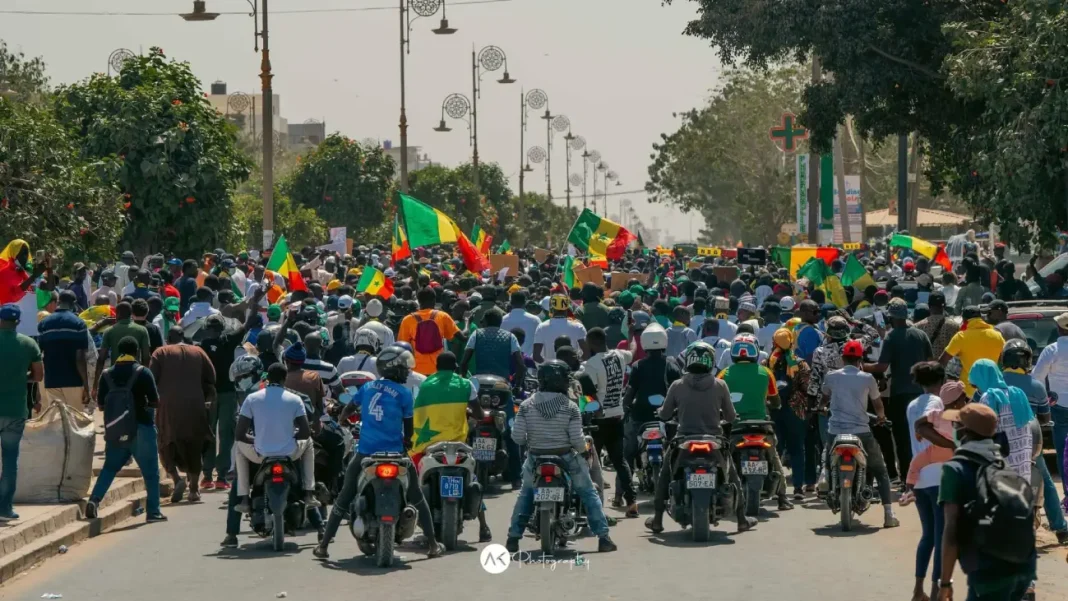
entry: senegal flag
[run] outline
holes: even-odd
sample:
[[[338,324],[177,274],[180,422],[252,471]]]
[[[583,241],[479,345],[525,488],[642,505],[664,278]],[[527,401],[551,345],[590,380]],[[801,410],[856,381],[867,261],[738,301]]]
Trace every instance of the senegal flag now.
[[[471,391],[471,382],[450,371],[440,371],[428,377],[421,385],[413,406],[414,441],[411,451],[412,455],[422,453],[433,443],[449,441],[466,441],[468,430],[466,410]]]
[[[478,223],[476,222],[472,231],[471,239],[478,250],[484,255],[488,255],[490,250],[490,246],[492,242],[492,237],[487,235],[485,231],[481,229]]]
[[[404,230],[401,225],[399,215],[395,215],[395,220],[392,238],[391,261],[394,265],[398,261],[411,257],[411,250]]]
[[[614,260],[622,258],[630,242],[635,240],[635,236],[620,225],[599,216],[588,209],[584,209],[569,234],[568,241],[580,251]]]
[[[772,252],[772,259],[788,269],[791,276],[797,276],[801,267],[814,257],[818,258],[828,265],[839,257],[839,250],[832,247],[796,246],[792,247],[773,247]]]
[[[841,280],[843,285],[848,286],[852,286],[856,289],[862,291],[868,287],[876,285],[875,281],[858,259],[854,255],[850,254],[847,258],[842,274]]]
[[[562,276],[562,284],[569,289],[575,287],[575,280],[574,267],[575,259],[571,256],[567,256],[564,261]]]
[[[933,259],[936,255],[938,251],[938,246],[925,240],[915,237],[898,234],[894,234],[891,239],[890,244],[891,248],[899,247],[911,249],[917,253],[929,259]]]
[[[383,272],[373,267],[367,266],[363,272],[356,286],[357,292],[380,296],[384,299],[388,299],[392,297],[394,293],[394,287],[392,281],[385,276]]]
[[[440,211],[429,206],[406,194],[400,193],[400,206],[410,247],[415,248],[451,243],[455,243],[467,269],[473,272],[481,272],[490,268],[489,261],[478,250],[466,235],[462,233],[453,220]]]
[[[308,289],[290,251],[284,235],[279,238],[278,242],[271,253],[270,259],[266,267],[267,270],[277,273],[288,280],[288,287],[290,292],[300,290],[308,292]]]
[[[509,241],[505,240],[498,249],[498,253],[503,254],[511,254],[511,247]]]

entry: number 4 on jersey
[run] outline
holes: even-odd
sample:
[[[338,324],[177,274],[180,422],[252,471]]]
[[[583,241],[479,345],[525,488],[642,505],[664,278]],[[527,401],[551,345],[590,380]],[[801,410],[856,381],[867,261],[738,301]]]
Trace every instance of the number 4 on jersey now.
[[[374,416],[376,421],[382,421],[384,414],[384,409],[379,403],[380,398],[382,397],[382,393],[377,393],[369,400],[368,411],[370,415]]]

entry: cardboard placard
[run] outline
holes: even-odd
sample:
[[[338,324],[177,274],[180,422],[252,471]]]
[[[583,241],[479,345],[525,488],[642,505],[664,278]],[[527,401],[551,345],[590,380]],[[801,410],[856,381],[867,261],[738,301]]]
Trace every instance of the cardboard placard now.
[[[610,275],[610,291],[624,291],[627,287],[627,282],[632,279],[636,279],[640,282],[644,282],[644,286],[648,287],[654,280],[654,274],[648,273],[644,273],[638,274],[626,272],[612,272]]]
[[[694,269],[702,269],[706,264],[701,262],[689,261],[686,265],[686,270],[688,271]]]
[[[739,272],[739,268],[732,266],[716,266],[713,270],[721,287],[726,287],[723,285],[728,285],[736,279],[738,278]]]
[[[749,265],[763,265],[767,263],[767,253],[766,249],[752,248],[737,248],[737,260],[738,264]]]
[[[352,238],[347,238],[346,241],[346,254],[347,254],[351,255],[354,246],[354,242]]]
[[[573,269],[575,277],[575,286],[581,288],[587,282],[591,282],[599,287],[603,288],[605,283],[603,270],[599,267],[590,267],[581,269]]]
[[[551,253],[551,251],[544,249],[539,248],[535,247],[534,250],[534,257],[538,264],[543,264]]]
[[[519,258],[515,255],[491,255],[489,256],[491,268],[490,269],[491,273],[495,274],[505,267],[509,268],[508,274],[519,274]]]

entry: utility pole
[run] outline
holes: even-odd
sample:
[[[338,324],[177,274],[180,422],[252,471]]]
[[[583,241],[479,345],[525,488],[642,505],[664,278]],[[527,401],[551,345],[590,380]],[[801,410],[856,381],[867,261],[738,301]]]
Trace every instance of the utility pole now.
[[[809,160],[808,199],[808,243],[813,244],[819,244],[819,227],[821,222],[820,217],[820,161],[819,156],[812,152]],[[822,78],[821,64],[818,55],[813,54],[812,61],[812,84],[818,84]]]
[[[904,231],[908,229],[909,214],[908,197],[908,135],[899,135],[898,142],[898,212],[897,227],[898,231]]]
[[[844,155],[841,138],[844,132],[841,127],[835,138],[833,150],[834,154],[834,163],[836,174],[836,181],[839,192],[839,196],[838,200],[839,204],[840,222],[842,230],[842,242],[847,243],[852,242],[851,238],[850,221],[848,211],[847,193],[845,182]]]

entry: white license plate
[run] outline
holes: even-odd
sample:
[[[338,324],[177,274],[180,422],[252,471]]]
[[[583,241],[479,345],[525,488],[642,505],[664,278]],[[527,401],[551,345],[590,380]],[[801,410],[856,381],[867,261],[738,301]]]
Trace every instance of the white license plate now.
[[[477,451],[481,450],[486,451],[495,451],[497,447],[497,440],[492,437],[475,437],[473,441],[473,449]]]
[[[715,473],[693,473],[688,475],[687,484],[687,489],[715,489]]]
[[[565,490],[563,487],[550,487],[548,488],[539,488],[534,490],[534,499],[535,503],[542,502],[564,502]]]
[[[741,464],[741,475],[766,475],[769,473],[768,462],[766,461],[743,461]]]

